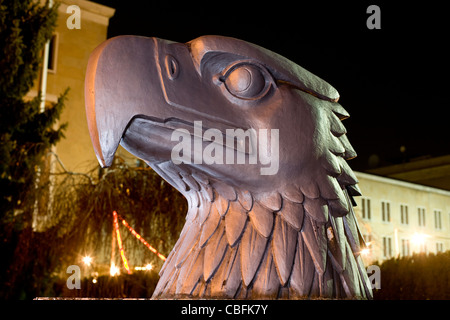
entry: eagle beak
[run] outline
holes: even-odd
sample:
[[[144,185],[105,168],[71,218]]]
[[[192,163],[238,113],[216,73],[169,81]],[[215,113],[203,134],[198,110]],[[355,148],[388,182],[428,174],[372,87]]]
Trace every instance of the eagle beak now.
[[[107,167],[112,164],[115,152],[130,121],[137,115],[148,114],[148,110],[156,110],[154,116],[158,118],[164,118],[159,112],[165,104],[162,100],[163,95],[160,87],[156,59],[157,43],[159,39],[131,36],[119,36],[104,42],[92,52],[88,63],[85,82],[85,102],[88,126],[95,153],[102,167]]]

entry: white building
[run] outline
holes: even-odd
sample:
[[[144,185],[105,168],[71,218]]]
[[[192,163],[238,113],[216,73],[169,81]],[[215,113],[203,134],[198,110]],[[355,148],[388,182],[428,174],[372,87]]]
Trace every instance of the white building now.
[[[450,250],[450,191],[440,189],[360,172],[356,173],[363,196],[354,198],[358,205],[354,208],[362,232],[370,250],[364,250],[364,259],[366,263],[385,260],[392,257],[407,256],[415,252],[435,253]]]

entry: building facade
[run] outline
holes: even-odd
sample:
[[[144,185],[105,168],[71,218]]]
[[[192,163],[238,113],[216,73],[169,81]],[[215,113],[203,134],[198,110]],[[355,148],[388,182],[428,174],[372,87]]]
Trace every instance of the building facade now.
[[[85,110],[84,83],[87,64],[91,52],[100,44],[107,39],[107,31],[110,18],[115,14],[115,9],[85,0],[62,0],[58,10],[58,16],[57,25],[50,43],[49,54],[47,65],[48,69],[46,80],[45,99],[47,103],[56,102],[60,95],[69,87],[69,93],[60,119],[60,123],[69,123],[65,133],[66,138],[61,140],[53,150],[57,155],[68,171],[85,172],[98,164],[92,147],[87,125]],[[36,81],[34,88],[28,93],[28,97],[34,97],[41,89],[40,81]],[[56,165],[53,170],[61,170]]]
[[[428,253],[435,253],[450,250],[450,191],[445,190],[360,172],[356,173],[363,196],[354,198],[358,205],[354,208],[362,232],[368,248],[362,252],[366,263],[385,260],[394,257],[401,257],[421,252]]]

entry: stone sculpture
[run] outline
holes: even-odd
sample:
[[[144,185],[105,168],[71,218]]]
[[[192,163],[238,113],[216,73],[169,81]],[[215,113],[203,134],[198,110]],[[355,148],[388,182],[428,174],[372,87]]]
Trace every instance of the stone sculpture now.
[[[372,290],[359,251],[365,246],[353,209],[353,196],[361,196],[356,177],[345,160],[357,156],[346,136],[346,130],[340,121],[350,116],[338,102],[338,92],[326,82],[284,57],[256,45],[237,39],[219,36],[203,36],[184,44],[160,39],[134,36],[120,36],[104,42],[91,54],[86,77],[86,109],[89,128],[95,152],[102,166],[110,166],[119,143],[127,150],[143,160],[186,197],[189,205],[185,225],[176,244],[161,270],[159,282],[152,298],[179,298],[290,299],[319,297],[330,298],[372,298]]]

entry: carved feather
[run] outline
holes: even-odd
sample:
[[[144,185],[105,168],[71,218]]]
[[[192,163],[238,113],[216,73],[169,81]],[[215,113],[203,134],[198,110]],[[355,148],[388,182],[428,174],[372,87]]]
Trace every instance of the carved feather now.
[[[215,181],[212,183],[212,187],[224,198],[230,201],[234,201],[237,199],[237,195],[235,189],[229,185],[223,182],[219,181]]]
[[[347,215],[349,211],[349,207],[348,203],[345,198],[339,198],[335,200],[328,200],[329,210],[331,214],[335,217],[341,217]]]
[[[293,262],[297,246],[297,242],[298,232],[294,229],[282,219],[278,216],[276,217],[272,244],[273,252],[273,256],[276,267],[280,280],[281,285],[284,286],[287,282],[290,276],[293,265]]]
[[[344,227],[345,232],[348,240],[348,242],[352,250],[355,255],[359,255],[360,248],[360,244],[357,229],[352,216],[350,215],[346,215],[348,216],[343,217]]]
[[[245,285],[249,286],[254,277],[254,276],[260,265],[260,263],[265,251],[267,242],[267,238],[260,236],[254,229],[250,224],[246,229],[242,237],[240,244],[240,254],[241,262],[242,278]]]
[[[237,248],[233,248],[236,253],[234,256],[233,260],[230,260],[230,268],[228,268],[228,274],[223,282],[223,286],[225,287],[225,292],[227,297],[231,298],[235,297],[240,287],[242,282],[240,256],[240,252]]]
[[[206,199],[202,193],[198,193],[198,195],[200,199],[200,205],[198,209],[198,221],[201,226],[202,226],[208,217],[210,213],[212,205],[212,203],[206,200]]]
[[[203,185],[207,185],[209,184],[209,180],[208,176],[201,172],[197,171],[193,171],[192,174],[193,178],[197,180],[197,181]]]
[[[300,189],[304,196],[309,198],[312,199],[318,198],[320,195],[319,189],[317,184],[316,181],[311,179],[312,180],[307,180],[301,185]]]
[[[246,226],[248,217],[247,213],[243,209],[238,202],[234,201],[235,202],[230,202],[230,206],[228,214],[225,217],[225,223],[226,237],[230,246],[232,247],[235,245],[242,234]]]
[[[280,285],[279,278],[277,274],[275,264],[273,260],[271,244],[269,244],[269,248],[265,252],[265,253],[261,267],[254,281],[252,288],[252,299],[257,299],[263,297],[267,299],[273,299],[277,298],[278,292]]]
[[[212,205],[211,207],[211,211],[207,219],[203,225],[202,228],[200,236],[199,245],[200,247],[204,247],[207,242],[218,228],[220,221],[221,223],[221,218],[217,210],[216,206]]]
[[[188,201],[189,210],[199,207],[200,203],[198,192],[193,191],[189,191],[186,193],[186,197]],[[193,218],[195,219],[195,215]]]
[[[180,172],[180,174],[183,180],[188,186],[191,190],[200,191],[200,186],[194,178],[189,174],[182,172]]]
[[[178,254],[176,258],[176,264],[175,264],[177,268],[180,268],[186,258],[198,243],[199,239],[198,235],[200,231],[200,227],[198,223],[196,221],[192,221],[189,226],[189,231],[187,232],[185,237],[177,251],[178,251]],[[186,224],[190,223],[187,220]]]
[[[238,194],[238,200],[239,202],[246,211],[250,211],[252,209],[253,203],[253,199],[252,195],[249,191],[245,191],[245,190],[243,191],[239,191]]]
[[[226,298],[233,298],[239,288],[241,281],[241,277],[239,256],[239,246],[232,248],[228,248],[226,252],[222,262],[219,268],[215,274],[210,281],[211,292],[211,296],[215,297]]]
[[[298,203],[302,203],[304,199],[304,195],[303,194],[300,190],[300,187],[295,186],[290,184],[291,185],[286,186],[283,191],[283,198],[286,199],[290,200],[292,202]]]
[[[326,172],[335,177],[340,175],[341,173],[341,169],[340,162],[338,158],[342,158],[333,154],[333,153],[328,150],[325,150],[323,156],[321,160],[322,167],[326,170]]]
[[[224,256],[226,250],[228,246],[225,233],[225,230],[222,223],[219,228],[214,234],[208,242],[205,248],[205,254],[203,268],[203,273],[204,281],[207,283],[214,274],[222,260]]]
[[[355,158],[357,155],[356,151],[353,148],[349,141],[347,136],[345,135],[343,135],[339,137],[339,140],[345,149],[344,155],[344,159],[347,160],[349,160]]]
[[[327,249],[326,237],[324,227],[324,225],[315,223],[313,219],[308,216],[306,216],[304,220],[303,227],[301,231],[302,236],[311,256],[317,271],[321,274],[323,274],[325,270]]]
[[[323,199],[319,197],[319,198],[315,199],[305,198],[303,205],[306,213],[313,219],[318,222],[321,223],[326,223],[328,220],[328,207],[327,202]]]
[[[354,184],[355,185],[350,185],[346,186],[346,188],[348,191],[349,195],[354,196],[361,196],[362,194],[362,193],[358,185]]]
[[[347,131],[345,127],[342,123],[340,119],[333,113],[332,113],[328,115],[328,118],[330,122],[330,131],[334,136],[339,137],[346,134],[348,132]]]
[[[201,191],[204,196],[209,202],[213,202],[215,200],[214,195],[213,188],[209,185],[202,185]]]
[[[188,261],[186,261],[186,266],[180,270],[179,276],[177,281],[176,294],[190,295],[195,288],[196,285],[202,276],[203,274],[203,270],[204,250],[197,249],[191,254]]]
[[[336,269],[340,272],[346,268],[346,243],[347,241],[344,228],[343,221],[343,217],[335,217],[331,216],[330,219],[331,224],[337,245],[333,247],[329,246],[330,251],[336,263]]]
[[[339,119],[342,120],[343,120],[349,117],[350,116],[348,112],[338,103],[332,103],[330,102],[326,104],[330,107],[334,114],[336,114]]]
[[[320,190],[320,195],[325,199],[336,199],[343,198],[345,197],[339,184],[336,178],[326,174],[325,174],[318,176],[318,183]]]
[[[305,297],[309,294],[311,287],[313,278],[313,274],[315,271],[314,263],[310,255],[307,247],[304,242],[302,235],[299,232],[298,237],[297,250],[295,255],[293,268],[291,277],[290,282],[290,286],[295,290],[290,290],[290,296],[297,298]]]
[[[328,137],[327,144],[328,150],[335,155],[338,156],[345,155],[343,154],[347,151],[346,150],[341,142],[340,138],[338,138],[333,135],[329,135]]]
[[[348,244],[346,245],[347,253],[347,264],[348,266],[342,274],[341,277],[341,281],[346,284],[345,288],[349,291],[348,293],[348,297],[360,297],[361,295],[359,281],[359,275],[358,268],[356,264],[355,257],[352,252],[352,250]]]
[[[220,196],[215,192],[215,200],[213,204],[216,207],[217,211],[221,217],[224,217],[228,211],[229,207],[229,201],[224,198]]]
[[[261,205],[257,202],[255,202],[252,209],[248,214],[250,218],[251,223],[258,233],[264,237],[269,237],[272,231],[274,223],[274,215],[272,211]]]
[[[342,158],[339,159],[340,164],[339,165],[341,169],[341,174],[337,178],[340,183],[346,185],[354,185],[358,183],[358,181],[354,173],[349,166],[346,161]]]
[[[304,208],[302,204],[289,201],[289,200],[284,199],[283,201],[283,205],[282,209],[278,213],[283,219],[284,220],[292,226],[295,230],[300,231],[301,228],[303,223],[304,215]]]
[[[274,212],[276,212],[280,210],[282,206],[282,199],[281,195],[277,192],[276,191],[274,192],[270,192],[257,194],[256,197],[257,202],[258,202],[265,207],[273,211]]]

